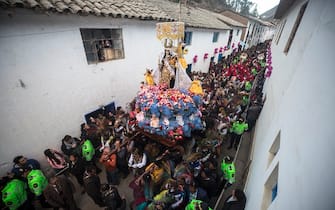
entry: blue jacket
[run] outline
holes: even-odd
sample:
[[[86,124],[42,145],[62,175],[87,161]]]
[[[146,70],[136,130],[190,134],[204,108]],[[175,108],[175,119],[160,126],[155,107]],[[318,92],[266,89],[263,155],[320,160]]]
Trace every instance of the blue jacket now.
[[[13,172],[16,176],[20,176],[27,170],[40,169],[40,164],[37,160],[33,159],[28,159],[25,165],[23,166],[21,166],[17,164],[14,165],[12,169],[12,174]]]

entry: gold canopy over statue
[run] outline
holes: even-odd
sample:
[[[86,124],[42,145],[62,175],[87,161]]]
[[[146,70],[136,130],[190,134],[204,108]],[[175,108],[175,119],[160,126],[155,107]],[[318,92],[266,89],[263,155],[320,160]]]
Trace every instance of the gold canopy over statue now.
[[[183,57],[184,51],[183,49],[184,45],[183,41],[184,37],[184,27],[185,27],[183,22],[164,22],[156,24],[156,34],[158,39],[161,40],[164,46],[164,51],[159,59],[159,65],[158,70],[154,71],[155,84],[166,84],[170,87],[177,88],[181,88],[188,89],[192,82],[185,70],[187,66],[187,63]]]
[[[157,37],[159,40],[168,39],[175,40],[179,40],[184,38],[184,23],[182,22],[163,22],[161,23],[157,23],[156,26]]]

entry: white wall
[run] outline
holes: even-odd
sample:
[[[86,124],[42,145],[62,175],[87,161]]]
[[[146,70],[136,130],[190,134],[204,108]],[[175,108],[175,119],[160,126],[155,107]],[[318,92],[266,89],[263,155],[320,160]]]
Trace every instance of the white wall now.
[[[192,71],[199,72],[207,72],[209,67],[210,62],[210,58],[213,56],[217,56],[218,54],[215,55],[214,52],[215,48],[221,49],[220,48],[220,47],[224,47],[227,43],[227,42],[229,35],[229,31],[227,30],[217,31],[220,32],[218,39],[218,41],[214,43],[212,42],[214,30],[206,29],[190,28],[186,28],[186,31],[191,31],[193,32],[191,44],[185,47],[189,49],[189,53],[185,56],[185,58],[188,64],[192,64]],[[195,63],[193,63],[193,58],[196,54],[198,57],[198,61]],[[204,53],[208,53],[208,58],[204,59]]]
[[[249,48],[249,47],[253,46],[254,35],[256,32],[253,33],[253,30],[256,30],[257,25],[256,22],[252,21],[253,20],[248,20],[247,29],[245,35],[244,41],[246,44],[245,48]]]
[[[235,49],[236,48],[241,39],[242,32],[242,28],[240,28],[234,27],[233,30],[233,34],[232,43],[236,44],[235,45]],[[237,33],[238,29],[239,31],[238,36]]]
[[[335,63],[333,52],[335,45],[332,40],[335,35],[335,2],[331,0],[310,0],[289,52],[286,56],[283,51],[298,13],[303,2],[298,0],[283,18],[288,18],[278,45],[272,43],[273,59],[273,72],[265,87],[266,101],[256,126],[256,131],[253,139],[254,143],[254,150],[247,183],[245,189],[248,200],[246,210],[252,210],[261,209],[264,188],[264,184],[275,165],[279,163],[278,184],[278,195],[268,209],[275,210],[289,209],[294,210],[311,210],[318,209],[327,210],[334,209],[335,203],[334,196],[335,192],[334,183],[335,171],[333,157],[335,146],[333,135],[333,130],[335,94],[333,90],[335,77],[334,68]],[[271,165],[267,169],[268,152],[279,130],[281,131],[281,142],[279,151]]]
[[[272,39],[275,29],[275,27],[272,27],[260,24],[260,23],[253,20],[249,20],[247,26],[247,30],[245,34],[244,41],[246,43],[246,47],[244,48],[249,48],[267,40]],[[249,32],[249,36],[247,37],[248,32]]]
[[[261,35],[261,37],[260,41],[263,42],[267,40],[269,40],[273,38],[274,36],[274,35],[276,28],[275,26],[264,26],[263,29],[264,27],[264,31]]]
[[[162,45],[156,37],[155,22],[148,21],[124,20],[89,16],[83,17],[71,15],[52,15],[38,14],[28,11],[19,9],[12,13],[12,17],[7,16],[6,12],[1,11],[0,24],[0,93],[1,97],[0,104],[1,108],[0,115],[1,120],[0,127],[1,144],[0,149],[0,164],[4,171],[6,167],[11,166],[13,157],[19,154],[38,159],[43,159],[43,150],[49,147],[59,148],[62,137],[66,134],[78,136],[84,114],[92,111],[114,100],[117,106],[123,106],[133,98],[138,90],[140,82],[144,79],[145,67],[156,68],[159,54],[162,50]],[[80,28],[113,28],[118,27],[122,28],[125,58],[121,60],[115,60],[97,64],[88,65],[79,29]],[[25,88],[20,86],[20,80],[25,84]]]

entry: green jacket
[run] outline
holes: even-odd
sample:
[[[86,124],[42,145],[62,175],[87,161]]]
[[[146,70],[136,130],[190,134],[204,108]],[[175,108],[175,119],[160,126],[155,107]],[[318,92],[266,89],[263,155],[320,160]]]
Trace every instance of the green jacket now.
[[[252,86],[251,82],[247,81],[245,84],[245,89],[246,91],[250,91],[252,87]]]
[[[244,132],[245,131],[248,129],[248,124],[243,122],[241,123],[237,121],[235,122],[234,122],[232,127],[230,128],[230,132],[234,133],[238,135],[242,135]]]
[[[200,204],[204,201],[198,200],[193,199],[192,201],[188,203],[188,204],[185,208],[185,210],[194,210],[198,209],[196,207],[200,205],[202,205]],[[209,206],[208,209],[209,210],[212,210]],[[203,210],[207,210],[207,209],[203,209]]]

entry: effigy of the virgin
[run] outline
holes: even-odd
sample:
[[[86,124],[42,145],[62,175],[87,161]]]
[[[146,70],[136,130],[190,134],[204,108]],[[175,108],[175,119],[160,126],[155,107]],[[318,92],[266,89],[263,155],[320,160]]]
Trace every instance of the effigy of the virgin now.
[[[157,37],[162,43],[163,47],[163,51],[159,57],[158,65],[155,70],[147,70],[145,74],[145,81],[136,97],[135,109],[132,116],[136,119],[136,123],[138,127],[149,133],[165,137],[172,141],[177,141],[191,136],[192,131],[202,129],[203,125],[201,120],[202,92],[201,86],[199,81],[192,81],[185,71],[187,64],[183,56],[187,51],[183,42],[184,36],[184,22],[164,22],[156,24]]]

